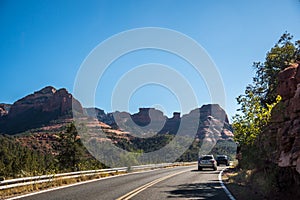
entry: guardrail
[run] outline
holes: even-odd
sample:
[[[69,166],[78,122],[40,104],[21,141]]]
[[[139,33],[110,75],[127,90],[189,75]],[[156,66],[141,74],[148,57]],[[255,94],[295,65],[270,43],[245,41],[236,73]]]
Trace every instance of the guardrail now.
[[[0,182],[0,190],[3,190],[18,187],[42,183],[51,182],[55,180],[61,179],[65,179],[76,178],[84,176],[90,176],[102,174],[105,174],[121,172],[128,172],[129,168],[130,167],[120,167],[118,168],[103,169],[97,170],[93,170],[81,171],[66,173],[47,175],[36,176],[30,177],[18,178],[14,179],[6,180]],[[129,171],[134,171],[145,170],[162,168],[175,166],[182,165],[190,165],[195,163],[193,162],[183,162],[179,163],[170,163],[154,164],[135,166],[131,166]]]

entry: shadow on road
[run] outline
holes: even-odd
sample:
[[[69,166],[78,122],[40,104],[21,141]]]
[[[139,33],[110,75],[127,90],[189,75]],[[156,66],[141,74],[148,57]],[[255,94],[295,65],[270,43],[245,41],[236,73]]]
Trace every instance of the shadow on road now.
[[[219,200],[228,199],[228,198],[223,191],[218,181],[216,180],[210,183],[202,183],[186,184],[178,185],[176,189],[169,191],[165,191],[169,193],[168,198],[172,198],[176,199],[177,198],[181,198],[188,199],[186,198],[197,199],[202,199]]]

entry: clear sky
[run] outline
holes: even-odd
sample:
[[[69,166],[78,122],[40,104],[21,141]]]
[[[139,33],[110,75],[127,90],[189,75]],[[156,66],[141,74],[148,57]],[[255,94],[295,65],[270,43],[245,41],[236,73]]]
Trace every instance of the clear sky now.
[[[263,61],[266,53],[277,41],[282,34],[286,31],[291,33],[295,39],[300,39],[300,0],[285,0],[221,1],[195,0],[180,1],[172,0],[122,0],[118,1],[60,0],[0,0],[0,63],[1,69],[0,102],[7,103],[12,103],[22,97],[49,85],[59,88],[66,87],[69,91],[73,90],[74,81],[81,64],[91,51],[100,43],[113,35],[130,29],[146,27],[160,27],[176,30],[196,40],[208,53],[216,65],[220,73],[224,84],[226,95],[226,110],[229,116],[233,116],[237,107],[235,98],[242,93],[253,75],[252,62],[257,61]],[[111,94],[114,87],[122,75],[138,65],[152,62],[165,64],[183,74],[190,82],[199,99],[199,105],[212,102],[205,86],[205,82],[194,75],[193,71],[180,59],[164,52],[145,50],[125,56],[114,62],[99,83],[96,98],[96,106],[108,112],[111,111]],[[146,107],[153,106],[163,109],[169,117],[173,111],[181,111],[178,102],[173,94],[166,88],[155,85],[147,85],[134,92],[129,103],[129,112],[136,112],[139,107]]]

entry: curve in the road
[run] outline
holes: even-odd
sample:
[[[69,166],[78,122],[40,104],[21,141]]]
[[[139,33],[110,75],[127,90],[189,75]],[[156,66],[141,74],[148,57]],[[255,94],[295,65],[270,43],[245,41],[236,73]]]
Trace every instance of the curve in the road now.
[[[53,200],[80,200],[87,199],[91,200],[108,199],[130,199],[134,200],[147,199],[155,200],[160,199],[176,198],[187,199],[193,199],[197,198],[214,200],[225,199],[231,199],[223,189],[218,179],[219,171],[204,170],[200,172],[196,170],[196,166],[184,167],[179,167],[169,168],[144,172],[128,174],[123,176],[109,178],[92,181],[88,183],[84,183],[67,187],[45,191],[34,195],[30,194],[25,196],[17,197],[26,200],[38,200],[42,199]]]
[[[162,181],[172,177],[188,171],[191,171],[189,170],[184,170],[186,171],[182,171],[172,174],[168,175],[163,177],[150,182],[151,183],[148,183],[128,193],[118,198],[117,200],[128,200],[132,198],[134,196],[146,189]]]

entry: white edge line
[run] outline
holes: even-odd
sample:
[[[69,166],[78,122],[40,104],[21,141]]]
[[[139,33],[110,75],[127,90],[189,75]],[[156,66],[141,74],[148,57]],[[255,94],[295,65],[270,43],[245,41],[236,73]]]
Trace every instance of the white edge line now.
[[[132,172],[124,174],[110,176],[96,179],[85,181],[80,182],[72,184],[61,186],[56,187],[43,190],[35,192],[22,195],[13,197],[6,199],[7,200],[13,200],[22,198],[35,195],[38,194],[44,193],[57,190],[66,188],[79,185],[85,184],[93,182],[100,181],[107,179],[114,178],[122,176],[132,175],[133,174],[146,173],[151,172],[157,170],[166,169],[164,168],[159,168],[157,169],[148,170],[146,171]]]
[[[219,181],[221,186],[225,192],[227,196],[228,196],[230,200],[236,200],[229,190],[227,188],[223,182],[222,180],[222,176],[223,172],[225,169],[224,169],[222,170],[221,170],[218,176]]]

